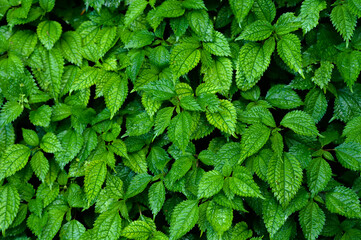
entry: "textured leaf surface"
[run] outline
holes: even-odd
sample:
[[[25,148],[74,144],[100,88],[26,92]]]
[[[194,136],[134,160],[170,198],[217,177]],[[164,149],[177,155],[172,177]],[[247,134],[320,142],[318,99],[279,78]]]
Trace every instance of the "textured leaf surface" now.
[[[272,54],[275,48],[275,39],[271,38],[267,40],[262,44],[260,43],[255,43],[253,42],[247,43],[241,48],[239,58],[239,66],[243,73],[245,77],[244,81],[245,81],[251,86],[248,88],[244,90],[246,90],[252,87],[259,79],[263,74],[268,67],[270,63]],[[244,85],[248,85],[245,82]]]
[[[104,96],[106,105],[109,110],[110,110],[111,114],[111,118],[112,118],[122,105],[126,98],[128,93],[128,83],[127,79],[123,79],[119,76],[114,74],[115,75],[112,75],[110,79],[109,78],[104,88]]]
[[[85,176],[84,180],[85,192],[89,203],[95,199],[99,193],[102,185],[103,185],[106,175],[106,165],[104,161],[98,160],[99,161],[94,161],[90,162],[85,171]]]
[[[168,135],[171,140],[183,151],[184,151],[189,142],[191,131],[192,118],[189,112],[185,111],[183,111],[173,118],[170,123],[168,130]]]
[[[332,213],[336,213],[343,216],[351,218],[361,218],[361,208],[360,201],[358,197],[354,191],[346,187],[342,186],[337,186],[333,191],[326,194],[326,206],[328,210]]]
[[[60,45],[62,53],[65,59],[79,66],[81,65],[82,59],[82,54],[81,50],[82,44],[80,35],[76,32],[70,31],[63,33],[60,41]]]
[[[316,88],[312,90],[306,95],[305,101],[305,105],[304,110],[307,113],[311,116],[312,116],[316,123],[318,123],[326,113],[328,104],[327,105],[327,100],[325,94],[319,89]]]
[[[324,189],[330,180],[331,178],[332,171],[330,165],[322,158],[316,158],[311,161],[311,162],[307,170],[307,180],[308,186],[312,194],[315,195]]]
[[[233,218],[233,210],[230,208],[218,205],[213,201],[211,201],[208,205],[206,213],[207,219],[213,228],[217,233],[221,234],[229,229],[231,226]]]
[[[239,24],[240,23],[241,23],[248,14],[254,2],[254,0],[229,0],[230,5],[233,12]]]
[[[302,2],[300,16],[302,20],[302,24],[303,32],[306,33],[313,29],[313,28],[317,26],[319,19],[320,15],[320,11],[321,11],[326,8],[326,1],[322,0],[306,0]]]
[[[299,216],[299,221],[306,239],[317,239],[322,230],[325,223],[325,215],[322,210],[318,205],[318,204],[312,201],[307,205],[307,206],[300,211]]]
[[[222,189],[223,185],[223,177],[221,173],[215,170],[205,173],[202,177],[202,178],[199,183],[198,190],[198,198],[207,198],[212,196],[219,192]]]
[[[221,33],[217,31],[215,31],[214,34],[213,41],[209,42],[204,42],[203,45],[206,50],[211,53],[217,56],[228,56],[231,54],[231,50],[230,49],[229,44],[225,36]]]
[[[247,40],[250,41],[259,41],[267,39],[272,33],[273,31],[273,26],[267,21],[262,20],[258,20],[246,26],[246,27],[242,33],[239,37],[241,39]]]
[[[50,50],[59,39],[61,35],[62,31],[62,27],[61,26],[58,22],[54,21],[43,21],[38,25],[37,30],[38,37],[40,41],[45,47],[46,49]]]
[[[272,87],[271,87],[267,93],[266,97],[265,99],[274,106],[283,109],[292,109],[298,107],[303,104],[302,100],[301,99],[295,91],[283,85],[276,85]]]
[[[220,103],[219,108],[220,110],[214,113],[209,111],[206,112],[206,116],[209,123],[213,125],[222,131],[227,133],[229,134],[233,134],[235,130],[236,120],[236,112],[235,108],[232,104],[232,103],[226,100],[221,100]]]
[[[287,206],[296,194],[299,189],[301,185],[302,179],[302,169],[297,159],[292,155],[288,153],[284,153],[283,158],[274,156],[270,160],[268,168],[268,181],[276,198],[278,199],[282,206]]]
[[[347,47],[348,43],[352,36],[356,25],[357,19],[357,17],[352,13],[351,12],[347,6],[348,5],[336,5],[331,12],[330,16],[332,23],[335,27],[337,31],[341,34],[343,38],[346,42]]]
[[[193,69],[198,63],[200,61],[201,55],[200,51],[198,50],[199,44],[200,43],[194,42],[184,42],[174,47],[171,52],[170,59],[170,66],[173,72],[175,78],[177,78]]]
[[[135,239],[140,238],[147,239],[152,233],[152,228],[145,221],[137,220],[139,221],[134,221],[130,223],[127,227],[124,228],[121,234],[123,236],[129,239]]]
[[[338,161],[345,167],[350,169],[353,170],[357,171],[361,169],[361,144],[352,142],[347,142],[349,143],[344,143],[340,145],[335,148]]]
[[[278,41],[277,45],[277,49],[278,53],[284,62],[292,69],[296,71],[303,77],[302,62],[301,47],[301,43],[299,39],[296,35],[290,33],[290,34],[285,35]]]
[[[121,224],[122,220],[119,215],[118,211],[110,210],[99,215],[94,224],[93,234],[96,239],[115,240],[119,238],[121,234],[122,225]]]
[[[166,194],[165,188],[163,182],[160,181],[155,183],[149,188],[148,197],[151,209],[154,217],[156,216],[163,206],[165,200]]]
[[[16,172],[24,168],[28,161],[30,154],[31,153],[29,148],[23,145],[19,144],[16,144],[9,146],[0,160],[0,179],[3,179],[12,175]]]
[[[248,171],[248,170],[242,167],[237,167],[235,171],[234,169],[233,176],[229,178],[229,182],[230,188],[233,192],[240,196],[245,197],[258,197],[263,198],[257,185],[254,181],[251,174]]]
[[[195,226],[195,225],[198,220],[199,214],[198,201],[194,200],[187,200],[178,204],[173,210],[170,225],[170,240],[174,239],[178,239],[184,235]]]
[[[314,121],[311,116],[306,113],[305,112],[296,110],[288,113],[284,116],[281,122],[281,126],[282,125],[289,128],[298,134],[308,136],[314,136],[319,134],[316,126],[315,125]]]
[[[242,137],[241,142],[241,157],[239,161],[244,161],[247,157],[251,156],[259,151],[265,144],[268,140],[270,135],[270,129],[267,127],[261,124],[254,124],[247,128]]]
[[[0,229],[4,232],[11,224],[14,220],[18,212],[20,203],[20,199],[19,194],[16,189],[16,188],[8,184],[5,185],[0,187]]]

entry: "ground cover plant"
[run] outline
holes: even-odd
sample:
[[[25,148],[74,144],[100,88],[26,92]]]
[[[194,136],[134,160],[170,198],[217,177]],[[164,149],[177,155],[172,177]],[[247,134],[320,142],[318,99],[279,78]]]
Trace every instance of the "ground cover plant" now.
[[[356,23],[361,15],[361,2],[357,0],[225,0],[221,1],[195,0],[78,0],[0,0],[0,228],[3,239],[108,239],[169,240],[182,239],[281,239],[361,239],[361,85],[358,79],[361,68],[361,27]]]

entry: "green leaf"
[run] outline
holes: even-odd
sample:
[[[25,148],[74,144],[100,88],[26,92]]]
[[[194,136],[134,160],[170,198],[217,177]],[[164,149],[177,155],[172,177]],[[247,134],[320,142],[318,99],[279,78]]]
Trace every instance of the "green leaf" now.
[[[59,235],[62,240],[67,240],[78,239],[85,233],[86,229],[83,224],[76,220],[71,220],[62,226],[61,230]]]
[[[0,187],[0,228],[4,234],[5,230],[9,228],[9,227],[13,222],[18,212],[20,204],[20,199],[19,194],[15,187],[14,187],[9,184],[7,184]]]
[[[229,0],[229,3],[232,10],[238,23],[240,24],[248,14],[252,7],[255,1],[253,0]]]
[[[239,37],[236,39],[241,39],[249,41],[259,41],[264,40],[270,37],[274,29],[272,25],[267,21],[263,20],[258,20],[246,26]]]
[[[36,132],[32,130],[22,128],[22,132],[24,140],[26,143],[27,144],[31,146],[37,146],[39,143],[39,138]]]
[[[55,5],[55,0],[39,0],[39,3],[42,9],[44,9],[44,11],[49,12],[51,12]]]
[[[256,197],[263,198],[257,185],[254,181],[251,174],[249,172],[246,168],[238,166],[234,171],[232,177],[229,177],[229,181],[230,189],[236,194],[242,197]]]
[[[62,28],[61,24],[55,21],[42,21],[37,27],[37,34],[40,41],[45,47],[46,49],[50,50],[59,39],[62,33]]]
[[[227,100],[220,100],[219,110],[216,112],[212,112],[208,110],[206,111],[206,115],[208,122],[217,128],[226,133],[233,135],[235,131],[236,125],[236,110],[232,103]]]
[[[189,112],[185,111],[183,111],[176,116],[172,119],[168,128],[168,135],[170,140],[183,151],[184,151],[187,146],[189,142],[191,133],[192,117]]]
[[[133,197],[144,191],[150,181],[151,181],[152,178],[153,177],[145,173],[141,173],[143,174],[139,174],[133,177],[127,190],[125,196],[126,199]]]
[[[302,67],[301,43],[299,39],[296,35],[289,33],[291,34],[283,35],[277,44],[277,49],[278,53],[281,58],[286,64],[289,67],[297,72],[303,77],[304,77]]]
[[[295,157],[289,153],[284,153],[283,157],[273,156],[270,160],[268,168],[267,178],[270,185],[275,196],[281,204],[283,206],[287,206],[294,197],[299,189],[301,185],[302,181],[302,174],[303,176],[301,165]]]
[[[8,146],[4,153],[0,159],[0,180],[1,180],[8,177],[12,175],[23,168],[24,168],[28,161],[31,152],[29,148],[23,145],[19,144],[14,144],[9,146]]]
[[[217,56],[229,56],[231,55],[231,51],[229,45],[229,44],[225,36],[221,33],[217,31],[214,31],[213,41],[209,42],[203,42],[203,48],[212,54],[213,54]]]
[[[346,142],[348,143],[343,143],[335,148],[336,152],[336,156],[338,160],[341,164],[344,167],[352,170],[357,171],[361,170],[361,145],[360,143],[352,142]]]
[[[263,219],[268,232],[269,233],[271,238],[276,234],[279,229],[283,226],[289,216],[284,209],[271,194],[267,194],[265,199],[262,203],[262,207]]]
[[[207,209],[206,214],[207,219],[215,231],[220,235],[221,235],[231,227],[233,219],[233,210],[230,208],[222,206],[217,204],[213,201],[211,201],[208,205]]]
[[[322,89],[325,89],[326,85],[327,86],[331,79],[332,71],[334,67],[334,66],[331,62],[327,61],[321,61],[320,66],[318,69],[316,69],[314,76],[312,79],[312,81]]]
[[[77,74],[75,78],[70,87],[70,92],[83,89],[88,88],[97,83],[103,82],[102,81],[106,78],[116,77],[114,75],[106,74],[106,72],[98,68],[86,66],[86,67],[81,68],[81,69]],[[108,79],[107,79],[109,81],[113,81]]]
[[[162,181],[160,181],[153,184],[152,185],[149,189],[148,196],[149,203],[150,205],[150,210],[151,208],[153,215],[153,219],[157,215],[162,208],[165,201],[166,195],[166,193],[164,185]]]
[[[184,176],[189,170],[192,166],[192,164],[194,160],[194,158],[190,156],[183,156],[177,159],[176,159],[172,166],[172,167],[166,176],[166,180],[170,180],[170,182],[174,182],[177,180],[178,180]]]
[[[317,195],[317,194],[323,190],[324,190],[328,183],[331,179],[332,171],[330,166],[327,161],[326,161],[322,158],[314,158],[311,162],[307,169],[307,183],[310,190],[313,196]]]
[[[41,240],[53,239],[61,227],[62,222],[65,214],[68,209],[69,208],[65,205],[61,205],[59,204],[58,206],[50,208],[47,215],[48,215],[47,220],[42,229],[41,235],[37,237]]]
[[[9,42],[10,42],[9,47],[10,51],[13,51],[25,57],[29,57],[34,50],[38,41],[38,38],[36,34],[32,31],[28,30],[23,30],[25,31],[18,31],[16,32],[10,37]]]
[[[47,132],[42,138],[40,144],[41,149],[48,153],[54,153],[62,150],[62,148],[61,144],[59,140],[55,134],[51,132]]]
[[[49,163],[47,159],[44,155],[42,151],[37,151],[32,157],[30,161],[31,166],[36,176],[43,182],[49,170]]]
[[[133,32],[127,40],[124,47],[128,49],[132,48],[137,49],[142,48],[152,43],[154,39],[154,33],[151,32],[146,30],[141,30],[139,31]],[[116,32],[113,33],[116,34]]]
[[[158,112],[155,119],[154,130],[155,137],[158,136],[164,132],[164,131],[169,125],[170,124],[174,109],[174,107],[165,107],[158,111]]]
[[[223,175],[219,172],[215,170],[207,172],[206,172],[202,177],[199,183],[198,188],[198,198],[208,198],[215,195],[216,194],[222,189],[223,185],[224,179]]]
[[[356,193],[352,190],[346,187],[342,186],[337,186],[334,190],[326,194],[326,206],[328,210],[332,213],[336,213],[340,215],[344,216],[348,218],[361,218],[361,206],[360,201]]]
[[[326,9],[327,6],[326,1],[322,0],[306,0],[302,2],[302,3],[299,17],[302,19],[302,23],[303,33],[305,34],[317,26],[320,15],[320,12],[325,9]]]
[[[62,132],[58,134],[58,137],[61,143],[62,149],[64,150],[55,152],[54,156],[56,161],[62,170],[65,166],[65,165],[72,161],[80,151],[84,141],[83,137],[78,133],[75,131],[71,129]]]
[[[23,111],[24,107],[17,102],[15,101],[8,101],[2,106],[0,114],[0,127],[2,127],[12,122],[20,116]]]
[[[157,15],[158,13],[161,17],[172,18],[176,18],[181,16],[184,14],[185,10],[183,7],[181,2],[177,0],[165,0],[167,1],[163,1],[162,4],[157,7]]]
[[[270,129],[262,124],[253,124],[247,128],[242,136],[241,143],[241,157],[239,161],[239,163],[243,162],[247,157],[251,156],[259,151],[265,144],[268,140],[270,135]]]
[[[357,80],[361,70],[361,63],[359,59],[361,58],[361,52],[357,51],[352,51],[348,52],[342,52],[338,54],[337,58],[336,65],[340,73],[348,87],[352,88],[354,84]]]
[[[173,240],[181,238],[184,235],[194,227],[198,220],[199,214],[198,201],[194,200],[187,200],[180,203],[173,209],[170,224],[170,240]]]
[[[79,67],[82,63],[82,41],[81,36],[76,32],[72,31],[68,31],[64,33],[63,33],[61,38],[59,42],[61,51],[65,59],[72,63],[78,65]]]
[[[283,109],[289,109],[296,108],[303,104],[303,103],[301,99],[295,91],[288,87],[284,85],[279,85],[274,86],[269,89],[265,98],[265,100],[266,100],[274,106]]]
[[[199,43],[194,41],[190,41],[188,42],[184,42],[177,45],[172,49],[170,57],[170,66],[172,70],[175,79],[187,73],[191,70],[197,65],[200,60],[201,56],[201,54],[198,48],[200,47]]]
[[[300,18],[295,16],[293,12],[286,12],[288,13],[283,13],[277,20],[277,21],[274,26],[275,28],[275,32],[279,35],[284,35],[297,30],[301,27],[302,22]]]
[[[100,191],[105,179],[107,170],[106,165],[106,163],[102,160],[97,160],[91,162],[87,165],[85,170],[84,187],[86,195],[88,202],[88,204],[94,200],[96,198]]]
[[[59,184],[56,184],[50,188],[46,183],[41,183],[37,190],[36,197],[37,199],[41,200],[42,204],[44,208],[46,207],[54,201],[57,197],[59,193]]]
[[[316,88],[310,90],[306,96],[305,101],[304,111],[307,113],[311,116],[312,116],[316,123],[318,123],[326,113],[327,109],[327,100],[325,95],[320,89]]]
[[[347,2],[348,4],[349,9],[355,14],[359,17],[361,16],[361,3],[359,1],[355,0],[351,0]]]
[[[111,113],[111,117],[109,118],[113,118],[116,113],[120,108],[124,102],[127,96],[128,92],[128,82],[126,78],[124,76],[123,78],[116,74],[112,74],[110,78],[111,79],[108,79],[103,89],[105,102],[107,107],[110,111]]]
[[[52,111],[51,107],[47,105],[43,105],[35,110],[30,112],[29,117],[30,120],[32,124],[33,124],[36,126],[48,127],[50,123],[52,112]]]
[[[346,47],[348,47],[349,40],[350,40],[352,36],[356,26],[357,21],[357,17],[351,12],[346,4],[339,5],[335,6],[332,10],[330,16],[332,23],[336,29],[341,35],[346,42]]]
[[[283,118],[280,124],[285,127],[289,128],[295,132],[295,133],[306,136],[314,136],[319,135],[317,128],[312,117],[303,111],[296,110],[294,111],[288,112]]]
[[[113,240],[117,240],[120,237],[122,229],[122,223],[121,225],[122,220],[119,215],[118,211],[113,210],[109,210],[100,214],[98,218],[95,221],[93,231],[93,235],[95,239]]]
[[[127,226],[124,228],[121,234],[122,236],[127,238],[128,239],[147,239],[149,238],[153,231],[152,227],[148,225],[148,223],[144,221],[140,220],[139,220],[131,222],[128,226]]]
[[[346,136],[346,141],[344,142],[355,142],[361,144],[361,117],[354,117],[352,120],[348,121],[343,131],[343,136]]]
[[[129,158],[123,158],[124,165],[128,166],[130,169],[137,173],[145,173],[147,172],[147,168],[146,155],[145,149],[143,149],[139,151],[131,154],[128,154]]]
[[[325,223],[325,215],[322,210],[318,205],[318,204],[312,201],[310,201],[308,205],[300,211],[299,216],[299,221],[306,239],[311,240],[317,239],[322,230]]]
[[[276,16],[276,7],[274,1],[270,0],[255,0],[255,1],[252,7],[251,11],[256,15],[257,19],[267,21],[271,23],[273,21]]]
[[[144,0],[134,0],[136,1],[132,1],[129,6],[125,15],[124,22],[124,23],[126,27],[130,25],[135,19],[141,15],[148,4],[148,2]]]
[[[118,139],[115,139],[112,143],[111,145],[108,145],[108,149],[116,154],[121,157],[129,158],[127,151],[126,145],[125,144],[122,140]]]
[[[349,88],[345,88],[337,90],[337,96],[335,100],[334,109],[333,119],[339,119],[344,122],[347,122],[351,120],[355,117],[361,115],[361,87],[360,85],[356,85],[353,90],[353,92],[351,92]]]
[[[210,19],[206,10],[191,10],[187,15],[186,14],[189,25],[191,28],[196,34],[201,41],[212,41],[213,39],[213,31],[214,31],[212,22]]]
[[[229,90],[231,86],[232,82],[232,75],[233,71],[232,67],[232,63],[230,59],[224,57],[220,57],[215,59],[207,70],[205,70],[204,81],[222,89]]]
[[[173,82],[169,79],[161,79],[163,80],[152,81],[139,88],[139,89],[143,90],[148,94],[154,99],[159,101],[168,100],[173,97],[175,96],[175,87]]]
[[[263,44],[261,43],[250,42],[243,45],[240,51],[239,59],[238,64],[240,70],[245,77],[243,80],[242,86],[247,86],[240,89],[247,90],[253,87],[257,83],[264,73],[268,67],[270,63],[272,54],[275,48],[275,42],[274,38],[268,38]]]
[[[30,64],[33,73],[37,81],[42,89],[46,92],[50,93],[51,97],[56,99],[60,92],[61,82],[63,70],[64,61],[62,57],[60,52],[55,48],[48,50],[42,47],[35,49],[31,57],[32,62]]]

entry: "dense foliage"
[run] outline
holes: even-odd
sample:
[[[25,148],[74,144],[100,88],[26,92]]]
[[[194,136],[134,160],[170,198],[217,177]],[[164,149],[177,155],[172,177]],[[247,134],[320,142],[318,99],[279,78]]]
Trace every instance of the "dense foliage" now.
[[[209,239],[213,240],[252,239],[361,239],[361,85],[357,79],[361,70],[361,27],[356,26],[361,13],[361,0],[229,0],[225,1],[189,0],[56,0],[0,0],[0,229],[4,239],[91,239],[98,240],[135,239],[142,240]]]

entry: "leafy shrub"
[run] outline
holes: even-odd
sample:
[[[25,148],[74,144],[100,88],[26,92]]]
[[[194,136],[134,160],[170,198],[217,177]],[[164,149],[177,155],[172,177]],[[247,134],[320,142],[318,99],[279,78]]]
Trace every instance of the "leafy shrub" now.
[[[361,27],[357,27],[357,20],[361,15],[361,5],[359,0],[339,0],[335,2],[323,0],[240,0],[218,1],[188,0],[88,0],[82,1],[60,0],[0,0],[0,228],[4,239],[139,239],[161,240],[190,239],[361,239],[361,176],[361,85],[358,81],[361,65]]]

